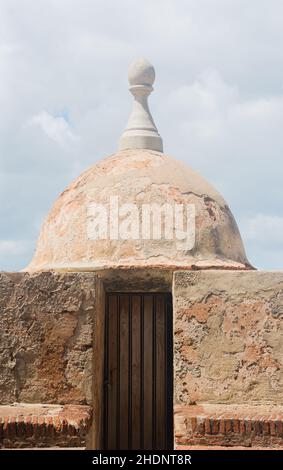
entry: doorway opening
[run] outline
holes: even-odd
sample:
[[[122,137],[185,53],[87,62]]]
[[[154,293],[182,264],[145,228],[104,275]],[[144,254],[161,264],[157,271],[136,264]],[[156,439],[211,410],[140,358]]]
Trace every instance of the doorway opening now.
[[[170,293],[118,293],[106,293],[105,324],[104,396],[104,449],[123,450],[131,449],[135,450],[144,449],[150,450],[159,449],[173,449],[173,348],[172,325],[172,297]]]

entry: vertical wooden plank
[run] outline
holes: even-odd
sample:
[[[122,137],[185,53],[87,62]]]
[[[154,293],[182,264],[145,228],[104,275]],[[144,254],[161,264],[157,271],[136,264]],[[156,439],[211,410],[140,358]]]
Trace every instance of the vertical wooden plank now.
[[[143,416],[142,436],[143,442],[143,449],[152,449],[153,425],[153,360],[153,319],[153,295],[144,295],[143,324],[143,384],[142,388],[143,396],[142,410]]]
[[[167,412],[166,395],[166,331],[165,326],[166,314],[166,305],[164,295],[156,295],[155,302],[156,329],[155,340],[155,356],[156,360],[155,371],[156,401],[156,408],[155,412],[156,418],[156,449],[166,449],[166,416]]]
[[[141,359],[141,295],[132,295],[132,306],[131,310],[132,318],[132,373],[131,375],[132,379],[132,388],[131,386],[132,398],[131,402],[132,408],[132,412],[131,447],[135,450],[141,449],[141,442],[140,438],[141,426]]]
[[[120,405],[119,410],[119,425],[117,431],[117,438],[119,442],[118,448],[122,450],[128,449],[129,419],[129,295],[123,293],[120,297],[120,370],[119,379],[119,401]]]
[[[118,296],[114,294],[108,295],[108,332],[107,336],[108,340],[108,373],[105,378],[109,385],[106,384],[107,419],[107,424],[108,430],[107,434],[108,438],[107,447],[109,449],[116,449],[116,433],[117,411],[117,360],[117,349],[118,345],[117,338],[118,340],[117,330],[118,308]]]

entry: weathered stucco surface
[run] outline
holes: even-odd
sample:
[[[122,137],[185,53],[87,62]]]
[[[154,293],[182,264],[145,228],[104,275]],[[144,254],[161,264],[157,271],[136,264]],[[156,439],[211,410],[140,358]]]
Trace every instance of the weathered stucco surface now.
[[[93,326],[95,306],[95,275],[91,273],[57,274],[49,272],[35,275],[0,273],[0,404],[7,404],[15,402],[37,403],[92,404],[93,356]]]
[[[207,267],[241,269],[250,268],[236,222],[224,199],[208,182],[190,168],[159,152],[138,149],[122,151],[97,163],[71,183],[68,187],[58,198],[43,224],[34,258],[26,270],[30,271],[51,270],[88,270],[131,267],[152,267],[187,268],[196,266],[200,268]],[[153,204],[161,206],[166,203],[172,208],[175,204],[194,205],[196,213],[195,224],[195,244],[191,250],[175,238],[148,239],[142,238],[141,224],[137,239],[132,238],[124,239],[110,237],[109,229],[104,239],[93,239],[89,234],[87,228],[95,216],[87,210],[94,204],[100,204],[109,210],[111,197],[118,197],[118,205],[134,204],[141,218],[142,204]],[[154,217],[150,227],[157,223],[158,217]]]
[[[175,272],[174,277],[174,351],[175,373],[175,405],[185,405],[196,403],[254,403],[283,405],[283,272],[237,272],[203,271],[201,272]]]

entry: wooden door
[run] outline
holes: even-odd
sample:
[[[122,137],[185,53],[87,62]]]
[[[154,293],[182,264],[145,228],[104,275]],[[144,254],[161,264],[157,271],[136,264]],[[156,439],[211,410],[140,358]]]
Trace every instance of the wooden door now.
[[[156,293],[142,294],[109,293],[106,297],[105,356],[104,429],[104,449],[117,449],[171,449],[173,445],[173,377],[172,340],[172,307],[171,294]]]

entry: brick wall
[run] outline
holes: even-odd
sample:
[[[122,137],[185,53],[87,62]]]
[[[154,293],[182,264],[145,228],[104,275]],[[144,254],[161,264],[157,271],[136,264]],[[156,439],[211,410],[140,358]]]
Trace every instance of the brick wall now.
[[[175,406],[175,441],[177,446],[183,445],[226,446],[261,447],[283,447],[283,406],[265,405],[245,405],[201,404],[203,405],[179,406]]]
[[[64,447],[83,447],[86,445],[87,435],[91,421],[91,407],[80,405],[28,405],[4,406],[0,406],[0,448],[13,448]]]

